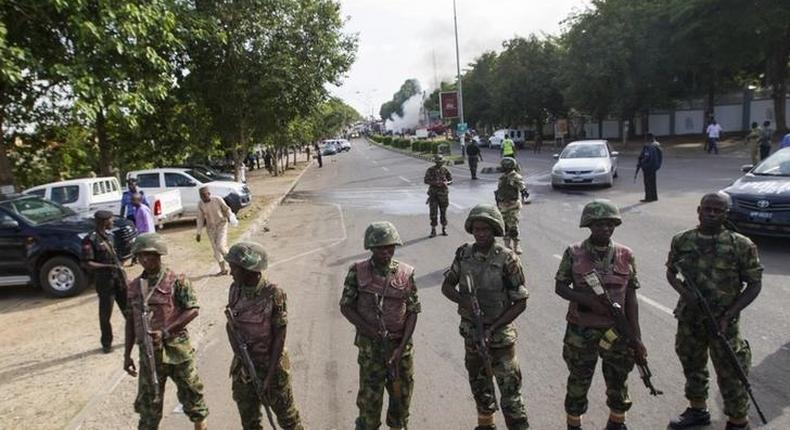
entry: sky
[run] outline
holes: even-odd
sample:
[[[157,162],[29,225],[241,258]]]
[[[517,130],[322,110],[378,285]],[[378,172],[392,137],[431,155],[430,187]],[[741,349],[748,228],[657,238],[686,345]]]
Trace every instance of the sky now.
[[[345,32],[358,34],[358,48],[356,61],[339,87],[330,89],[332,93],[341,98],[366,117],[372,112],[377,116],[381,104],[388,101],[406,79],[417,78],[425,91],[435,88],[437,81],[454,79],[456,71],[452,0],[341,0],[342,15],[347,18]],[[580,11],[589,5],[590,0],[457,0],[460,59],[463,68],[484,52],[490,50],[501,51],[502,42],[517,36],[527,36],[532,33],[556,35],[560,33],[562,21],[575,11]]]

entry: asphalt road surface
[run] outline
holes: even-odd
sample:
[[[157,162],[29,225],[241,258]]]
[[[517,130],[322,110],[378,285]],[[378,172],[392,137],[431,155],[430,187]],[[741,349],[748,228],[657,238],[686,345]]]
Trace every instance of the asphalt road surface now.
[[[344,276],[351,262],[368,257],[362,246],[364,229],[371,221],[388,220],[396,225],[404,242],[394,257],[414,265],[422,308],[415,334],[416,381],[410,421],[410,429],[472,429],[476,424],[476,413],[466,377],[456,309],[440,293],[441,276],[451,262],[456,247],[473,238],[463,231],[463,221],[470,208],[481,202],[492,202],[497,175],[481,175],[481,180],[471,182],[466,166],[454,167],[450,198],[448,237],[429,238],[428,210],[423,175],[430,163],[396,153],[355,140],[352,151],[324,159],[324,168],[313,167],[269,221],[270,232],[253,237],[265,245],[271,256],[270,279],[287,291],[289,311],[287,347],[291,356],[293,388],[305,426],[312,429],[353,429],[358,375],[353,327],[341,316],[338,306]],[[577,228],[582,206],[595,197],[612,199],[622,210],[624,222],[615,232],[614,239],[634,249],[642,288],[639,292],[642,330],[656,384],[666,395],[651,398],[634,370],[630,377],[630,390],[634,405],[627,419],[634,429],[665,429],[669,418],[685,409],[682,371],[674,350],[675,321],[671,313],[677,296],[664,279],[664,264],[673,233],[696,225],[695,207],[703,193],[720,189],[739,176],[740,159],[708,156],[667,157],[659,174],[659,202],[641,205],[642,186],[632,182],[634,159],[625,155],[620,161],[620,176],[613,188],[555,191],[548,186],[551,152],[536,156],[525,152],[519,155],[534,201],[522,210],[523,259],[530,293],[527,310],[515,323],[519,332],[517,351],[524,377],[523,389],[532,429],[565,429],[563,402],[567,372],[561,353],[567,303],[555,295],[553,278],[563,251],[568,244],[586,238],[589,230]],[[788,310],[790,246],[787,241],[758,240],[765,269],[763,294],[743,314],[743,330],[753,349],[752,384],[772,429],[790,429],[790,419],[785,412],[790,402],[790,322]],[[231,353],[223,327],[219,325],[199,353],[199,367],[211,413],[209,421],[213,428],[241,428],[231,393],[228,372]],[[590,409],[585,418],[585,428],[603,429],[608,413],[600,366],[590,392]],[[714,381],[711,388],[712,428],[724,428],[721,400]],[[191,429],[187,418],[175,410],[164,418],[162,429]],[[498,161],[496,152],[484,149],[486,161]],[[205,309],[201,312],[221,312],[221,309]],[[504,429],[501,413],[496,419]]]

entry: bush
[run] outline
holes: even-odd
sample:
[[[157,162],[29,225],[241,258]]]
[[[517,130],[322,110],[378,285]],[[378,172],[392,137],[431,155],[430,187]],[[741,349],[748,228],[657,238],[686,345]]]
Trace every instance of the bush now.
[[[383,136],[381,143],[383,143],[385,145],[391,145],[393,141],[393,138],[390,136],[385,136],[384,138]]]

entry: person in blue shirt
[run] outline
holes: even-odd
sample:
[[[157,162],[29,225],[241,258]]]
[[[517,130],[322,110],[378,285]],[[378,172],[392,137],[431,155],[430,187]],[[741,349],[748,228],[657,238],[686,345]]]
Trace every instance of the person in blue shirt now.
[[[138,188],[136,178],[131,177],[127,179],[128,189],[123,193],[121,202],[120,215],[121,218],[125,218],[135,223],[135,218],[136,208],[132,203],[132,196],[135,194],[139,194],[141,198],[141,203],[149,207],[151,206],[143,191]]]
[[[787,148],[790,147],[790,133],[787,133],[783,138],[779,145],[779,149]]]
[[[643,174],[645,191],[645,198],[640,201],[644,203],[658,201],[657,190],[657,184],[656,173],[661,167],[663,159],[662,152],[660,145],[656,140],[652,133],[647,133],[646,138],[646,142],[639,156],[638,161],[637,168],[642,170]]]

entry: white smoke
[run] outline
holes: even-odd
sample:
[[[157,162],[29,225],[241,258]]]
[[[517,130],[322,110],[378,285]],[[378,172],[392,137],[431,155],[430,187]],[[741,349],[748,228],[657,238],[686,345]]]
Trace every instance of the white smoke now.
[[[398,133],[404,130],[412,130],[416,129],[420,121],[420,115],[422,104],[422,94],[420,93],[414,95],[402,104],[404,115],[401,117],[394,113],[385,123],[386,129]]]

